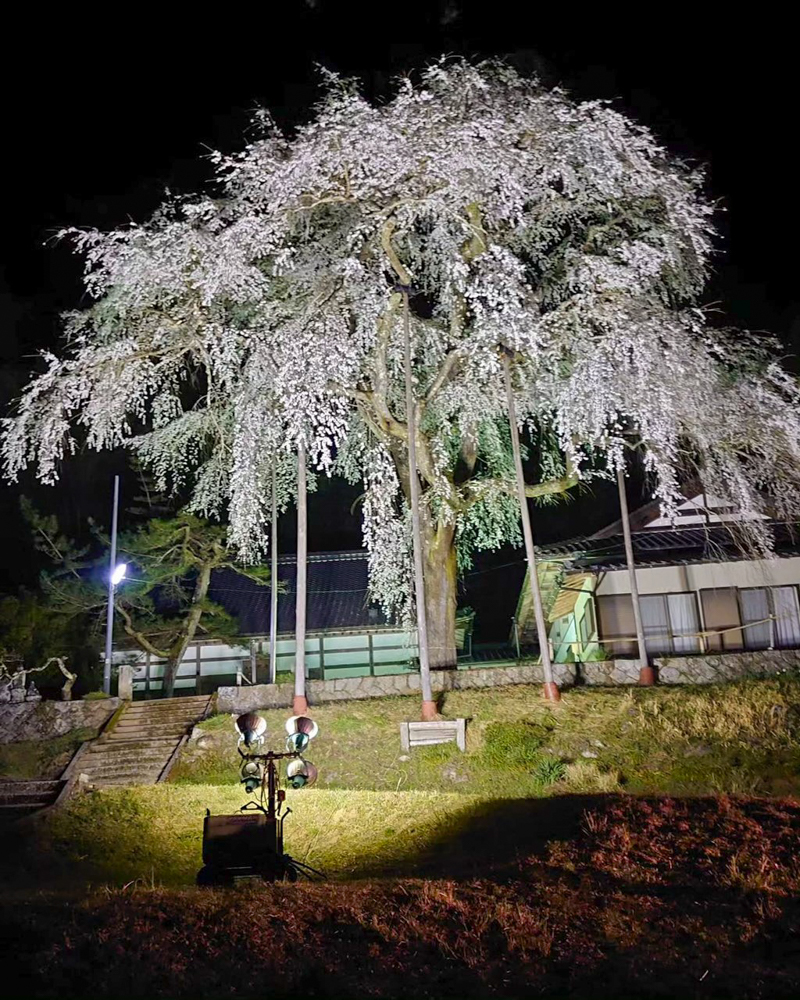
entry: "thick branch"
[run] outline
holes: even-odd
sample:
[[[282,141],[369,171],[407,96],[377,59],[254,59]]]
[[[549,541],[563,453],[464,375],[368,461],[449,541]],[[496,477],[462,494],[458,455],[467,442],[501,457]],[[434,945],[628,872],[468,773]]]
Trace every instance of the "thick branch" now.
[[[168,651],[160,649],[148,640],[145,634],[138,630],[133,625],[133,621],[131,616],[123,606],[115,603],[115,608],[123,620],[123,627],[126,634],[131,638],[146,652],[159,658],[165,659],[169,656]]]

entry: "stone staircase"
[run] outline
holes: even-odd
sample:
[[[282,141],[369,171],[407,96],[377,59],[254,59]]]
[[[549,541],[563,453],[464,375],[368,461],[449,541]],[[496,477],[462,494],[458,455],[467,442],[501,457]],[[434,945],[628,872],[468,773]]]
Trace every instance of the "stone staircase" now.
[[[0,826],[4,826],[37,812],[52,805],[60,793],[65,783],[61,778],[56,780],[0,780]]]
[[[131,703],[126,706],[107,732],[87,747],[76,764],[76,772],[87,775],[89,783],[95,786],[118,786],[140,784],[155,784],[164,778],[178,748],[191,727],[209,712],[211,696],[194,696]]]

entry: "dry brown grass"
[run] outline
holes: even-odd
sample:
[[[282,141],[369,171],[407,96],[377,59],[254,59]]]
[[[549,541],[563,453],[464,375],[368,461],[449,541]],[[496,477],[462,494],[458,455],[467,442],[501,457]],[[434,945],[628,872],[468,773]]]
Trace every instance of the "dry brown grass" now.
[[[587,809],[574,835],[522,857],[504,877],[381,880],[329,885],[259,885],[227,891],[149,889],[138,883],[93,895],[78,904],[43,898],[0,906],[0,934],[15,951],[4,978],[9,994],[45,998],[192,997],[549,997],[729,997],[758,1000],[797,996],[799,989],[800,872],[795,857],[800,827],[800,805],[787,801],[711,799],[652,800],[610,796]],[[475,848],[490,853],[492,845],[484,840]]]

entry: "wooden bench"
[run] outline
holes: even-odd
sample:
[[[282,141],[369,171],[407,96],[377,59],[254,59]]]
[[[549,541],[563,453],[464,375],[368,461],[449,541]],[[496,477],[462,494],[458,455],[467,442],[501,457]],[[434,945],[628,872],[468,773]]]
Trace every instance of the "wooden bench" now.
[[[400,724],[402,748],[407,751],[416,746],[442,744],[455,741],[462,752],[466,751],[466,720],[462,718],[453,720],[443,720],[424,722],[404,722]]]

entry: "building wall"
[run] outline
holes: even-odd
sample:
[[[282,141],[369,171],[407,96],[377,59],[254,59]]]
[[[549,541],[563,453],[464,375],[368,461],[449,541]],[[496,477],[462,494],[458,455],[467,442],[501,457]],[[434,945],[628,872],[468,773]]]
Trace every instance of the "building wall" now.
[[[598,649],[597,616],[591,591],[587,589],[577,597],[573,612],[562,616],[550,624],[549,631],[554,662],[563,663],[584,660],[596,653]],[[591,602],[593,609],[594,628],[590,630],[589,641],[584,643],[581,638],[579,626],[588,606]]]
[[[641,594],[675,593],[713,588],[774,586],[800,584],[800,556],[783,559],[763,560],[744,560],[733,562],[696,564],[683,566],[639,567],[636,572],[638,587]],[[628,571],[621,569],[600,573],[596,592],[598,596],[631,593]]]

